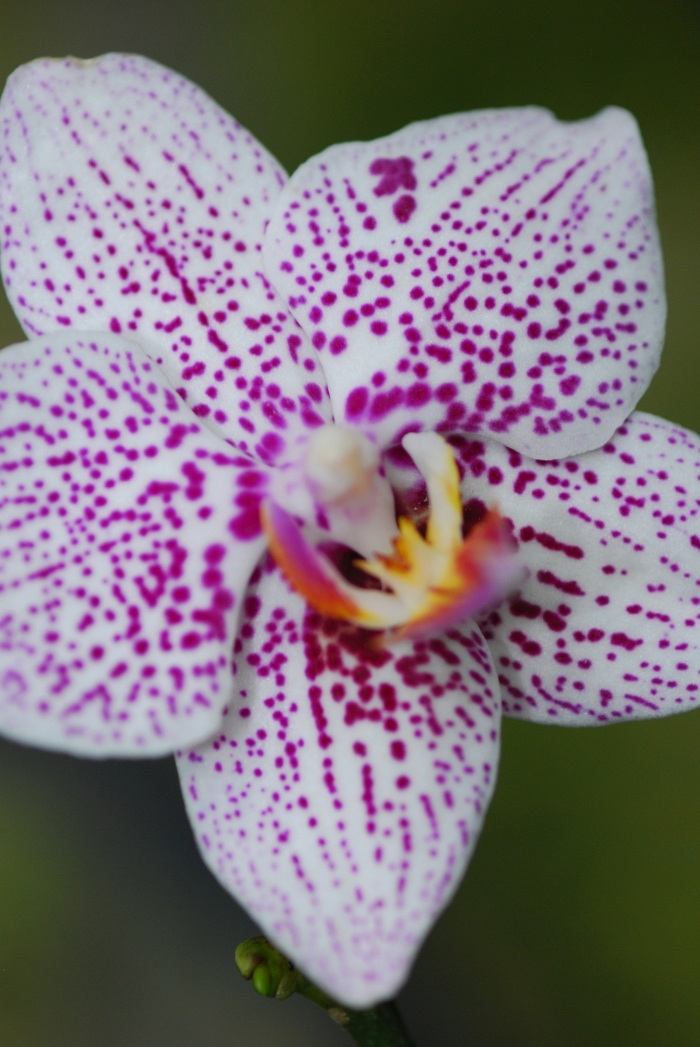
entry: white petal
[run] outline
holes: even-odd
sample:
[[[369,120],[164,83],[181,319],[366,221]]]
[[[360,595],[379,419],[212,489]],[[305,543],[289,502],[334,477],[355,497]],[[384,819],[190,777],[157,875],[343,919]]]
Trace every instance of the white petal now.
[[[363,1008],[394,994],[405,978],[423,938],[457,886],[474,846],[495,780],[500,715],[497,684],[486,645],[477,628],[427,643],[401,644],[385,652],[363,645],[359,633],[305,610],[302,599],[289,591],[273,568],[249,592],[236,662],[238,695],[216,740],[177,758],[188,812],[204,857],[216,875],[279,946],[321,987],[348,1005]]]
[[[137,340],[208,426],[240,447],[270,460],[283,454],[291,437],[324,418],[324,386],[313,350],[268,282],[262,269],[261,244],[264,227],[286,176],[272,156],[199,88],[172,71],[139,56],[111,54],[92,61],[41,60],[20,68],[10,78],[0,105],[0,211],[2,218],[3,274],[10,299],[29,334],[42,334],[65,327],[120,332]]]
[[[231,690],[231,650],[240,610],[240,596],[262,548],[256,507],[267,481],[260,469],[200,425],[138,346],[116,335],[71,332],[13,346],[0,353],[0,731],[19,741],[85,755],[156,755],[204,738],[216,727]]]
[[[501,606],[483,623],[502,685],[504,713],[547,723],[588,724],[665,715],[696,707],[700,691],[700,440],[696,435],[650,415],[635,413],[602,449],[575,458],[538,464],[489,441],[468,441],[460,448],[466,472],[462,487],[469,515],[477,508],[472,498],[488,505],[495,501],[512,521],[530,577],[518,595]]]
[[[459,114],[412,125],[377,142],[336,145],[301,166],[281,192],[264,242],[268,273],[321,354],[336,419],[377,431],[385,447],[415,425],[480,432],[539,459],[601,446],[634,407],[654,374],[662,347],[665,312],[662,265],[648,163],[634,118],[613,107],[584,122],[561,123],[543,109],[525,108]]]

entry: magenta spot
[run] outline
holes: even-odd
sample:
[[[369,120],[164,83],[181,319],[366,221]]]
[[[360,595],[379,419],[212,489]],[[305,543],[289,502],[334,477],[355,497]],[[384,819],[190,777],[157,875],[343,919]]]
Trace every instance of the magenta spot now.
[[[404,790],[410,786],[410,780],[407,776],[403,775],[396,780],[396,787],[400,790]]]
[[[339,335],[333,338],[330,343],[330,350],[332,355],[337,355],[344,351],[347,347],[347,341],[344,337]]]
[[[365,719],[367,714],[365,713],[364,709],[355,702],[350,701],[345,708],[344,721],[346,725],[351,726],[357,722]]]
[[[537,605],[529,602],[519,597],[515,597],[510,604],[510,610],[513,615],[517,617],[524,617],[532,620],[538,617],[541,612],[541,608]]]
[[[395,385],[391,390],[381,393],[374,397],[371,408],[371,416],[372,420],[378,420],[384,417],[396,408],[402,402],[404,394],[402,389]]]
[[[214,595],[213,600],[213,604],[216,609],[220,611],[226,610],[234,606],[235,602],[235,596],[231,591],[224,589],[219,589]]]
[[[552,631],[559,632],[565,629],[566,625],[564,619],[554,612],[550,610],[548,610],[543,613],[543,618],[547,625]]]
[[[509,635],[509,640],[518,645],[525,654],[531,657],[537,657],[541,652],[542,648],[536,641],[528,640],[526,636],[522,631],[516,630]]]
[[[433,358],[444,364],[449,363],[452,358],[452,352],[449,348],[431,344],[426,347],[426,353]],[[443,337],[449,337],[449,333]]]
[[[381,683],[379,689],[379,696],[384,708],[388,712],[396,711],[398,703],[397,704],[396,690],[394,686],[388,683]]]
[[[458,391],[457,386],[453,383],[446,383],[437,387],[435,394],[438,401],[442,403],[446,403],[454,399],[457,395]]]
[[[479,392],[476,402],[477,411],[488,412],[493,408],[494,401],[497,389],[494,383],[485,383]]]
[[[580,376],[572,375],[560,381],[559,387],[562,394],[566,396],[572,396],[576,391],[581,382]]]
[[[391,743],[390,749],[391,755],[395,760],[400,761],[404,760],[406,756],[406,748],[404,743],[400,740],[396,740]]]
[[[637,646],[643,642],[642,639],[633,639],[621,632],[612,634],[610,641],[612,645],[623,647],[625,650],[630,651],[634,650]]]
[[[403,195],[395,202],[392,209],[395,217],[399,223],[404,224],[408,221],[416,209],[417,205],[415,198],[409,195]]]
[[[417,187],[417,180],[413,172],[414,161],[406,156],[395,158],[379,158],[373,161],[369,169],[370,174],[382,177],[380,183],[374,190],[375,196],[393,195],[400,187],[413,192]]]
[[[204,572],[201,579],[204,588],[217,588],[223,580],[221,572],[215,569],[211,569]]]
[[[366,387],[358,387],[351,391],[347,398],[345,414],[348,419],[358,418],[366,409],[369,397],[368,391]]]
[[[259,511],[260,499],[256,496],[251,496],[251,500],[242,506],[243,511],[229,522],[229,530],[233,536],[243,541],[249,541],[261,534],[262,530]],[[240,504],[240,499],[236,500]]]
[[[201,639],[199,634],[195,632],[189,632],[182,637],[181,646],[184,649],[193,649],[199,646]]]
[[[263,485],[266,479],[265,474],[255,470],[245,470],[239,476],[237,480],[237,486],[245,488],[253,488]],[[225,554],[225,550],[223,546],[216,545],[208,548],[205,552],[205,558],[208,562],[217,563],[222,559]],[[218,559],[212,558],[218,554]],[[217,551],[216,555],[214,551]]]
[[[425,383],[415,383],[406,391],[406,402],[409,407],[420,407],[429,401],[431,397],[431,391],[430,386]]]
[[[575,580],[564,581],[558,578],[552,571],[546,570],[540,570],[537,575],[538,580],[543,584],[551,585],[561,591],[570,595],[585,596],[584,592]]]

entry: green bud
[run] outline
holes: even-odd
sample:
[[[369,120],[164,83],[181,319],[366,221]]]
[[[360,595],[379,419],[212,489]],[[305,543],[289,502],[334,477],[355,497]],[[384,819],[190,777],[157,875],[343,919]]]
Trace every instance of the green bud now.
[[[259,994],[266,997],[271,997],[275,995],[273,987],[273,983],[270,971],[266,964],[263,962],[254,970],[252,980],[254,989]]]
[[[235,957],[240,973],[248,980],[252,980],[254,989],[262,996],[283,1000],[297,992],[326,1011],[330,1018],[346,1030],[354,1041],[362,1047],[414,1047],[394,1004],[384,1003],[364,1012],[354,1011],[339,1004],[308,980],[301,971],[263,936],[248,940],[237,947]]]
[[[306,980],[290,961],[265,938],[261,936],[248,940],[237,947],[235,957],[240,973],[248,980],[252,979],[253,986],[260,995],[281,1000],[286,999],[305,985]]]

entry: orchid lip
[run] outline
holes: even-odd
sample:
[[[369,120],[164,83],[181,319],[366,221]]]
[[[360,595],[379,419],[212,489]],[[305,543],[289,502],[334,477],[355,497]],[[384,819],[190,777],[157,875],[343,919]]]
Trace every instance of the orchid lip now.
[[[391,639],[415,638],[439,631],[487,608],[505,596],[519,574],[519,565],[505,520],[494,507],[463,537],[459,476],[453,453],[445,440],[432,432],[404,436],[403,445],[423,474],[428,490],[430,509],[425,537],[408,515],[399,517],[391,551],[354,560],[354,566],[379,583],[381,588],[361,587],[350,582],[322,550],[313,544],[289,512],[271,498],[262,507],[262,523],[272,554],[288,580],[315,610],[370,630],[381,630]],[[362,485],[367,488],[366,468],[361,472]],[[371,532],[363,545],[373,548]]]

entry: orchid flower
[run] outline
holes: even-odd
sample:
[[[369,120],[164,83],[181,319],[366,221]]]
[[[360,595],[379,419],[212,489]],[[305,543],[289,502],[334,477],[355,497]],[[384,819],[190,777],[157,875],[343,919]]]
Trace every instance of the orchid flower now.
[[[7,293],[29,339],[0,355],[0,730],[19,741],[94,757],[176,754],[187,808],[203,857],[221,882],[313,980],[349,1006],[364,1007],[397,991],[424,936],[455,891],[471,854],[496,780],[501,714],[557,725],[604,724],[692,709],[700,681],[699,438],[635,408],[660,359],[665,315],[662,266],[647,159],[633,117],[614,107],[581,122],[562,123],[540,108],[489,110],[424,121],[374,142],[334,145],[289,177],[259,144],[195,85],[145,58],[110,54],[93,62],[38,60],[13,74],[0,103],[2,268]]]

